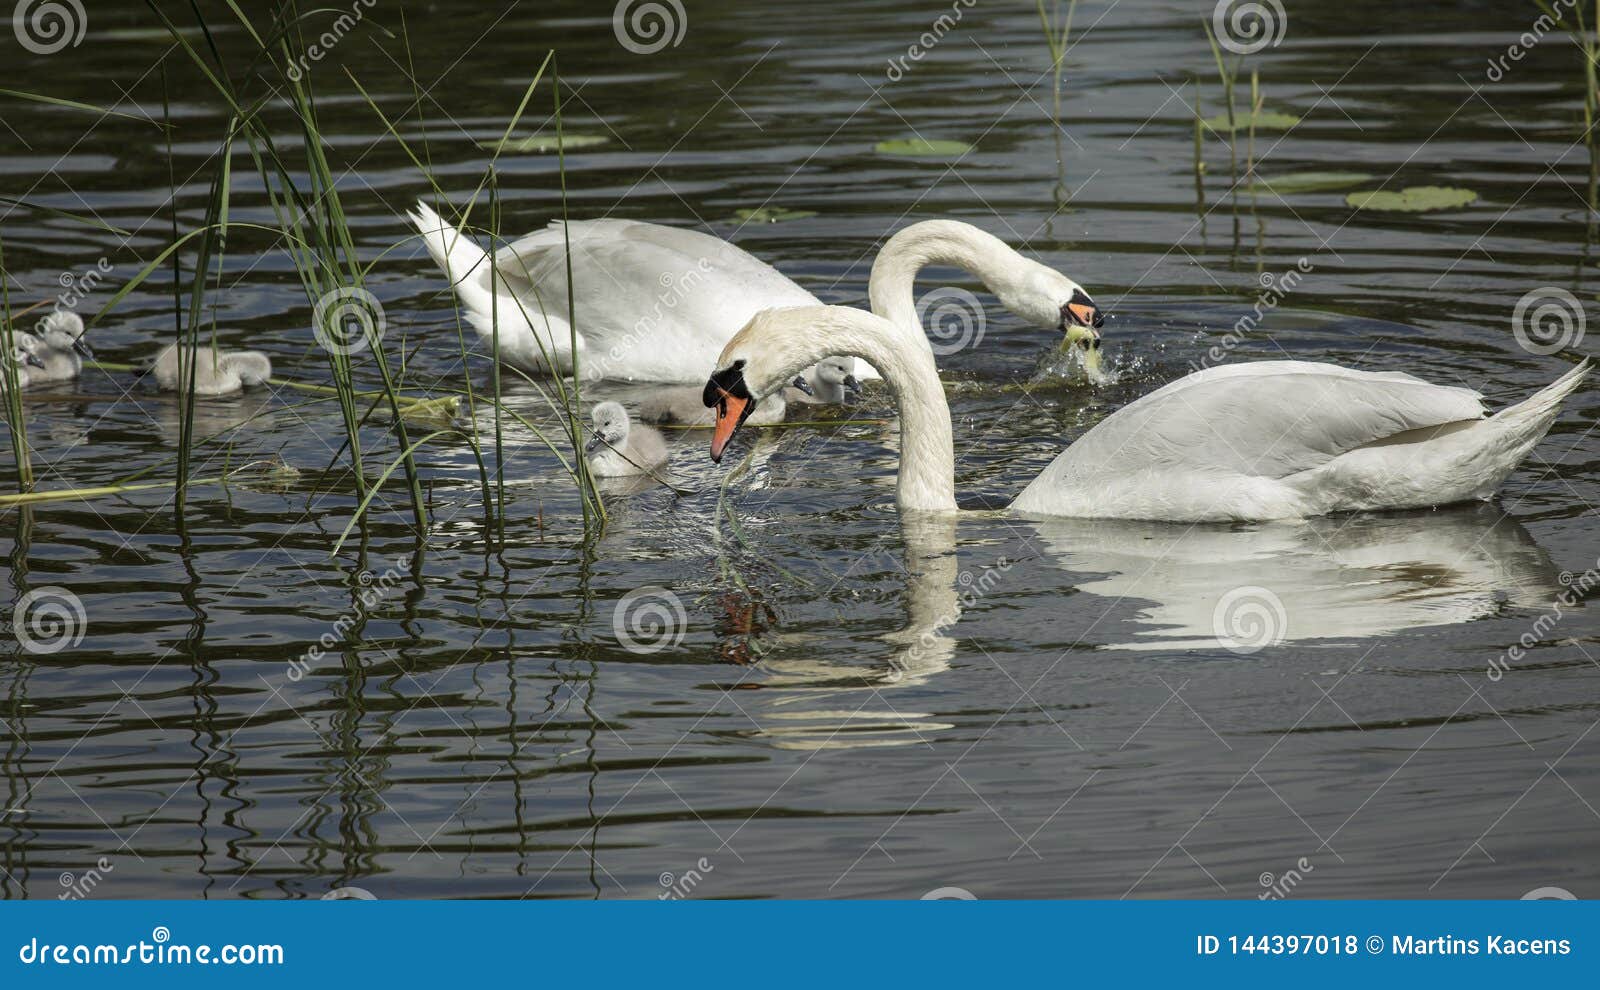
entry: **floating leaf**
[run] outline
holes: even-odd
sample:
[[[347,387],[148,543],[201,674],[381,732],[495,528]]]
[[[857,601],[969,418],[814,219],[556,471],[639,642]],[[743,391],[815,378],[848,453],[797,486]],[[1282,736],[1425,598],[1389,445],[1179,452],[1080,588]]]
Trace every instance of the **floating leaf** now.
[[[561,150],[570,152],[607,143],[609,139],[603,135],[589,135],[568,133],[561,136],[559,140],[552,134],[504,141],[502,148],[500,141],[477,141],[478,147],[491,151],[542,154]]]
[[[1373,177],[1369,173],[1346,172],[1329,172],[1310,171],[1260,179],[1247,188],[1253,191],[1268,191],[1280,194],[1332,190],[1365,183]]]
[[[1300,123],[1302,118],[1292,114],[1277,112],[1263,112],[1255,115],[1255,129],[1259,131],[1268,130],[1287,130]],[[1217,131],[1228,131],[1228,122],[1226,113],[1204,119],[1203,124]],[[1234,117],[1238,130],[1249,130],[1250,119],[1241,113]]]
[[[801,210],[794,210],[781,207],[761,207],[753,209],[749,208],[737,210],[734,218],[743,223],[757,222],[772,223],[801,219],[818,215],[815,211]]]
[[[1354,192],[1346,196],[1346,203],[1353,208],[1383,211],[1416,212],[1455,209],[1471,204],[1479,198],[1475,191],[1459,188],[1435,186],[1407,187],[1399,192],[1377,191]]]
[[[972,150],[972,146],[964,142],[953,140],[928,140],[919,138],[899,140],[889,140],[880,142],[874,147],[878,153],[902,156],[929,157],[956,157]]]

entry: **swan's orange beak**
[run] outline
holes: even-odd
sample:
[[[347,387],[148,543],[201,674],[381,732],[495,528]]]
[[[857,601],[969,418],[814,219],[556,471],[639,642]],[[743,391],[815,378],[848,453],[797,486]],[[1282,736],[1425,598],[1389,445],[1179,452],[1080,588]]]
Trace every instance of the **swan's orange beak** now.
[[[710,450],[712,460],[719,463],[726,447],[738,427],[743,421],[752,400],[737,397],[724,390],[716,405],[717,415]]]
[[[1104,316],[1100,309],[1088,295],[1080,289],[1074,291],[1072,298],[1062,306],[1062,315],[1063,331],[1070,325],[1096,330],[1104,326]]]

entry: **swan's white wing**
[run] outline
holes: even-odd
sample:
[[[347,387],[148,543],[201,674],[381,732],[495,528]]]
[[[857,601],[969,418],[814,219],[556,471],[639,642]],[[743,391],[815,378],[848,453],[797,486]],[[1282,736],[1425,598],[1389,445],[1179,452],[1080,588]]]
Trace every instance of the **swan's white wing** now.
[[[1185,515],[1184,505],[1223,502],[1219,489],[1240,500],[1241,516],[1271,517],[1256,500],[1276,496],[1279,480],[1323,466],[1344,453],[1414,430],[1483,417],[1482,395],[1467,388],[1435,385],[1401,372],[1367,372],[1314,362],[1277,361],[1222,366],[1192,374],[1143,397],[1099,423],[1054,460],[1014,503],[1019,511],[1078,515],[1107,514],[1154,518],[1214,517]],[[1090,498],[1118,504],[1083,506]]]
[[[506,287],[529,299],[536,293],[548,311],[567,313],[567,243],[570,239],[573,293],[592,372],[610,377],[668,381],[704,381],[726,341],[762,309],[819,304],[817,299],[775,269],[720,238],[699,232],[634,221],[600,220],[553,224],[502,249],[495,258]]]

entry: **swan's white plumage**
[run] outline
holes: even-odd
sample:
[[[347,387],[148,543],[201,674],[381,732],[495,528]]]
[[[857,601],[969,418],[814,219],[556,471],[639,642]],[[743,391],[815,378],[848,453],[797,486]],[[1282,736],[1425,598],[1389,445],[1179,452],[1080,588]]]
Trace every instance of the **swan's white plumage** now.
[[[1563,399],[1585,379],[1586,364],[1525,402],[1487,419],[1481,395],[1471,389],[1431,384],[1404,373],[1362,371],[1312,362],[1274,361],[1222,366],[1192,374],[1143,397],[1107,418],[1062,452],[1018,497],[1012,507],[1019,512],[1108,518],[1194,520],[1298,518],[1340,511],[1426,507],[1488,497],[1546,432]]]
[[[817,298],[774,268],[725,240],[702,232],[630,220],[557,221],[498,250],[492,267],[485,251],[420,201],[409,216],[435,261],[448,272],[469,321],[481,337],[489,338],[497,321],[503,360],[530,372],[571,373],[575,340],[579,369],[585,378],[689,383],[703,381],[725,343],[759,311],[821,304]],[[918,271],[930,264],[955,265],[976,274],[1005,306],[1036,325],[1059,327],[1072,300],[1087,297],[1079,285],[968,223],[931,219],[903,228],[887,241],[874,262],[868,291],[873,310],[905,327],[928,349],[913,293]],[[861,379],[878,379],[877,369],[856,369]],[[567,316],[576,311],[580,330],[574,335]],[[1089,328],[1073,326],[1068,335],[1094,335]],[[566,273],[571,262],[571,297]]]
[[[449,270],[471,322],[486,337],[499,317],[502,353],[513,363],[533,372],[547,369],[546,352],[559,372],[571,373],[569,306],[575,302],[581,326],[578,364],[585,378],[694,383],[703,379],[727,338],[757,312],[769,308],[820,304],[815,297],[773,268],[727,241],[701,232],[629,220],[557,221],[500,249],[492,273],[483,250],[449,226],[427,205],[419,203],[411,216],[436,262]],[[568,297],[566,266],[571,254],[572,298]]]
[[[1424,507],[1489,497],[1548,430],[1564,400],[1584,382],[1591,368],[1587,359],[1544,390],[1487,418],[1480,395],[1470,389],[1433,385],[1405,373],[1361,371],[1312,362],[1265,362],[1218,367],[1181,378],[1110,415],[1059,455],[1018,497],[1010,509],[1032,515],[1182,521],[1288,519],[1336,512]],[[942,511],[955,508],[950,413],[930,354],[897,323],[837,306],[763,312],[731,340],[716,364],[721,375],[739,374],[752,396],[768,395],[796,370],[831,352],[853,355],[878,366],[895,395],[901,419],[902,452],[896,503],[903,509]]]

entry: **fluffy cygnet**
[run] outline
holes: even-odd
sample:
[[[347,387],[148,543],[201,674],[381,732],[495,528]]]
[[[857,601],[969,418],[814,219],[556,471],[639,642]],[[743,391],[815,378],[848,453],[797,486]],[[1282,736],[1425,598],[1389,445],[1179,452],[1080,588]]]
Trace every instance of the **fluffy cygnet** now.
[[[194,394],[201,396],[220,396],[240,392],[244,387],[264,384],[273,375],[270,360],[264,353],[250,351],[214,351],[210,347],[188,348],[193,363]],[[181,372],[179,345],[171,343],[157,356],[152,369],[159,387],[163,390],[176,391],[183,387]]]
[[[666,442],[658,431],[646,426],[633,426],[627,412],[619,402],[607,401],[596,405],[591,412],[593,431],[584,449],[591,472],[595,477],[618,477],[646,474],[666,463],[668,456]]]

